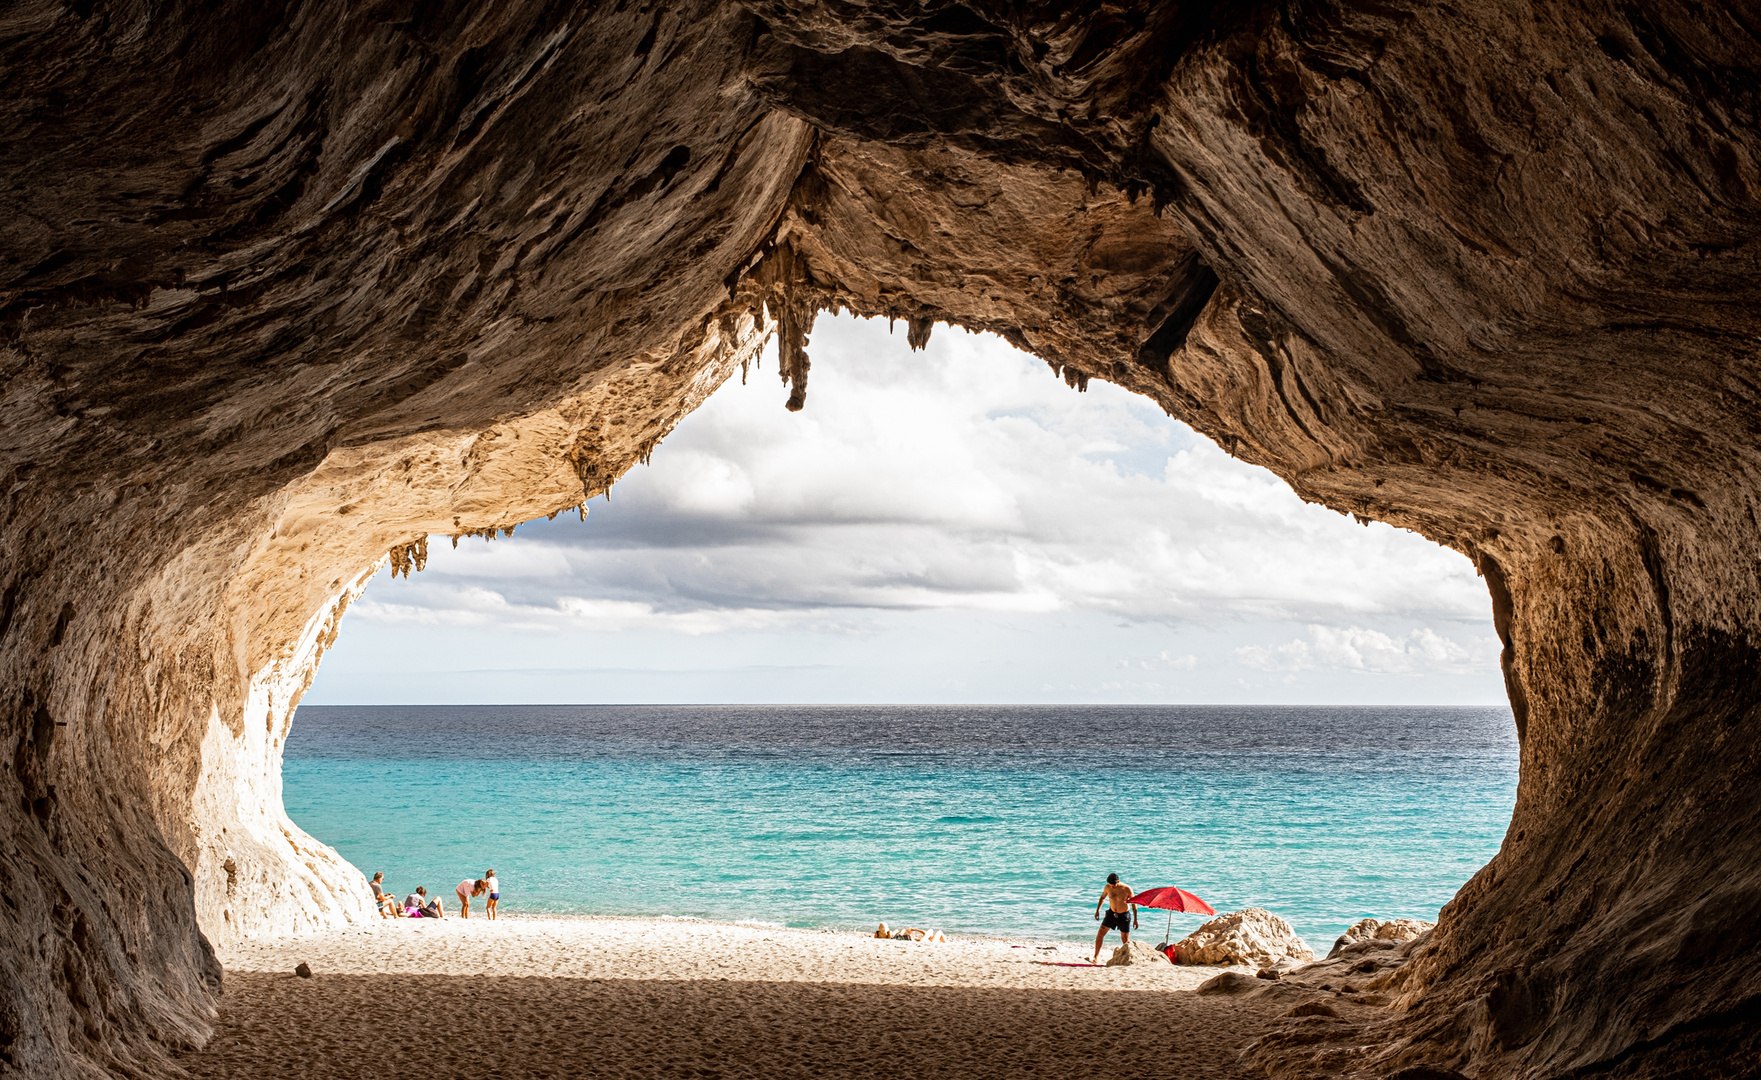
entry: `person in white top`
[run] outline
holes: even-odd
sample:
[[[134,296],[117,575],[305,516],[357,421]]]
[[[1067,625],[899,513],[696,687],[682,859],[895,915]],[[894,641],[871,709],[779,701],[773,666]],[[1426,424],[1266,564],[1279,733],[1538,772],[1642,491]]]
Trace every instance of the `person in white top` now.
[[[499,899],[499,884],[497,880],[495,870],[491,868],[485,871],[483,881],[487,888],[486,914],[488,919],[493,920],[497,917],[497,907]]]

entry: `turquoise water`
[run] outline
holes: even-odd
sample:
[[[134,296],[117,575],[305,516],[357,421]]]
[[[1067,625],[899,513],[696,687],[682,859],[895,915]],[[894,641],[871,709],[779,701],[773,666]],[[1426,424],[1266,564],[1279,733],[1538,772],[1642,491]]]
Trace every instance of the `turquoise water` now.
[[[299,710],[285,751],[285,801],[292,819],[368,873],[382,869],[394,891],[441,890],[495,867],[507,911],[684,916],[870,930],[876,922],[1075,941],[1093,938],[1093,906],[1109,870],[1137,889],[1177,883],[1223,911],[1257,905],[1283,915],[1320,950],[1362,916],[1430,918],[1498,848],[1513,805],[1518,755],[1509,711],[1483,708],[594,706],[304,707]],[[1159,939],[1167,917],[1145,913],[1143,930]],[[1176,936],[1203,920],[1175,914]]]

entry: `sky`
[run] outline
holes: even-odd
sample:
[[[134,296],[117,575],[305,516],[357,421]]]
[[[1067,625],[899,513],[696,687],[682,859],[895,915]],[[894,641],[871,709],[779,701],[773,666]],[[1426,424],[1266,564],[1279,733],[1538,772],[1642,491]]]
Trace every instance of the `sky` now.
[[[406,581],[381,572],[351,610],[305,701],[312,704],[543,703],[1073,703],[1504,704],[1487,590],[1466,558],[1412,534],[1304,503],[1275,475],[1236,460],[1147,401],[1098,380],[1078,394],[1038,360],[995,338],[938,326],[926,350],[914,353],[886,321],[821,316],[813,332],[807,409],[788,414],[772,348],[745,384],[733,378],[579,520],[572,514],[522,525],[512,538],[433,540],[426,570]]]

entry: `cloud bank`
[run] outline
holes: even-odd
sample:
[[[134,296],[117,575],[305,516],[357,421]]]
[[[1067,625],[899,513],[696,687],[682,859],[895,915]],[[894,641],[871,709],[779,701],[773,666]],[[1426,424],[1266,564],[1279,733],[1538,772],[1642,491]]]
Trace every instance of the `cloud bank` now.
[[[813,337],[814,387],[805,413],[787,414],[773,367],[722,389],[605,499],[595,500],[588,521],[533,522],[510,539],[434,544],[428,570],[411,581],[377,581],[350,616],[332,666],[366,672],[345,655],[358,638],[362,665],[377,642],[490,634],[576,639],[584,655],[650,667],[627,652],[639,638],[650,652],[723,663],[731,642],[763,638],[786,656],[813,655],[838,639],[882,646],[895,635],[948,641],[945,667],[982,666],[998,651],[1062,650],[1063,661],[1037,665],[1082,679],[1094,697],[1179,694],[1207,680],[1240,700],[1309,672],[1383,680],[1432,674],[1456,677],[1476,700],[1497,699],[1497,656],[1484,588],[1465,558],[1385,525],[1367,527],[1299,499],[1273,475],[1236,461],[1147,402],[1099,382],[1077,395],[1037,362],[996,339],[939,328],[927,351],[914,353],[880,321],[822,318]],[[1027,680],[1015,700],[1028,700],[1042,680]],[[1122,669],[1168,678],[1123,680]]]

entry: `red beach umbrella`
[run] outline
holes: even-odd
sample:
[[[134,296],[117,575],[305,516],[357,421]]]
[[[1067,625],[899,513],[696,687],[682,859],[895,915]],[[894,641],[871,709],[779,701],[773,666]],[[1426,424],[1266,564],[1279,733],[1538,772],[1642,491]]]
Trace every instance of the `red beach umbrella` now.
[[[1165,930],[1164,941],[1171,930],[1172,913],[1177,912],[1215,915],[1216,911],[1206,902],[1194,894],[1174,886],[1150,888],[1132,897],[1130,902],[1140,907],[1169,910],[1168,926]]]

